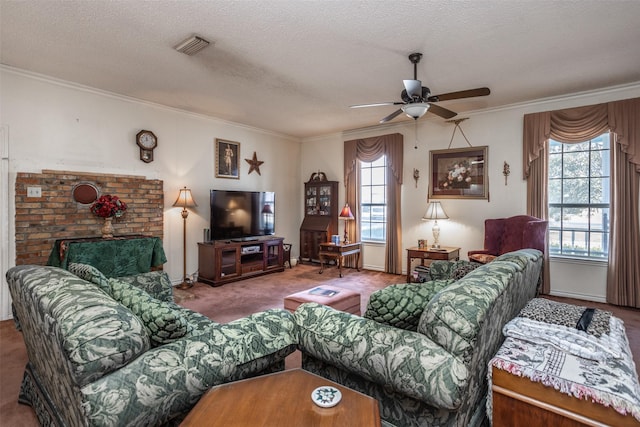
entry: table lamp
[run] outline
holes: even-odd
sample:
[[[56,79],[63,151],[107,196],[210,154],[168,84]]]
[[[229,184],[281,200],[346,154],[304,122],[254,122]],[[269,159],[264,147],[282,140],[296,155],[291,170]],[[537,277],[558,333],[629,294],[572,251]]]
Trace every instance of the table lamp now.
[[[182,207],[183,209],[181,214],[183,219],[183,281],[175,288],[182,289],[192,288],[193,284],[191,281],[187,281],[186,266],[186,221],[189,213],[187,208],[192,208],[197,206],[197,205],[192,196],[190,189],[184,187],[180,191],[177,199],[173,205],[175,207]]]
[[[439,240],[440,228],[438,224],[438,219],[447,219],[449,218],[443,209],[439,201],[430,202],[426,211],[422,218],[424,220],[435,220],[432,230],[434,240],[432,248],[439,249],[440,247]]]
[[[344,226],[344,237],[343,244],[345,244],[349,243],[347,231],[347,223],[346,221],[355,219],[348,204],[347,202],[343,208],[339,215],[340,219],[345,221]]]
[[[267,203],[263,207],[261,213],[263,214],[264,218],[265,227],[264,232],[265,234],[269,234],[271,232],[271,228],[269,222],[270,217],[273,215],[273,211],[271,205]]]

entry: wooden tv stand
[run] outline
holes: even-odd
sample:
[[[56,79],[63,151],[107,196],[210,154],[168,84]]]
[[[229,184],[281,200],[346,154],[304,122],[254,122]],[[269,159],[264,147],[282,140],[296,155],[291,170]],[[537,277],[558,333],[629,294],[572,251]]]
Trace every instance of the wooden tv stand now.
[[[257,238],[230,240],[220,240],[198,243],[198,258],[199,262],[198,281],[211,285],[216,286],[265,274],[284,271],[283,246],[283,238],[277,237],[255,237]]]

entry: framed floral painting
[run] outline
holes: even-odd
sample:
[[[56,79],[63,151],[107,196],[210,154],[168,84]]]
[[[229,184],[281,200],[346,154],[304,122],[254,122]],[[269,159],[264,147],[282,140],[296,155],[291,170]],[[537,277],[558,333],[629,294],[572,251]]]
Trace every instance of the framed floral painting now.
[[[239,179],[240,175],[239,170],[240,142],[217,139],[215,141],[215,176],[218,178],[224,178]]]
[[[430,150],[430,164],[431,178],[429,186],[429,198],[440,199],[488,199],[488,169],[487,160],[488,146],[454,149]]]

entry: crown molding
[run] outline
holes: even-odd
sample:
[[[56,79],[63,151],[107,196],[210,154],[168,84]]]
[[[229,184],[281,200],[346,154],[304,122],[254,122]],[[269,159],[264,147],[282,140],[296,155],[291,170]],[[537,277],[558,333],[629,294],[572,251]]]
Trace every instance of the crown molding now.
[[[203,114],[193,112],[153,102],[100,89],[38,73],[10,66],[4,64],[0,64],[0,70],[16,75],[35,80],[67,88],[122,101],[154,108],[179,114],[211,122],[261,134],[279,138],[295,142],[301,142],[300,138],[247,125]]]

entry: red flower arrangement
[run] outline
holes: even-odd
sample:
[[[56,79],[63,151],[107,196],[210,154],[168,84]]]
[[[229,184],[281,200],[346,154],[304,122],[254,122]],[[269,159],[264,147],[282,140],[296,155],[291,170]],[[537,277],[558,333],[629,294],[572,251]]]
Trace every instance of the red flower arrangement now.
[[[118,218],[123,215],[127,208],[127,204],[116,196],[107,195],[103,195],[96,200],[90,207],[91,212],[97,216],[105,218],[114,217]]]

